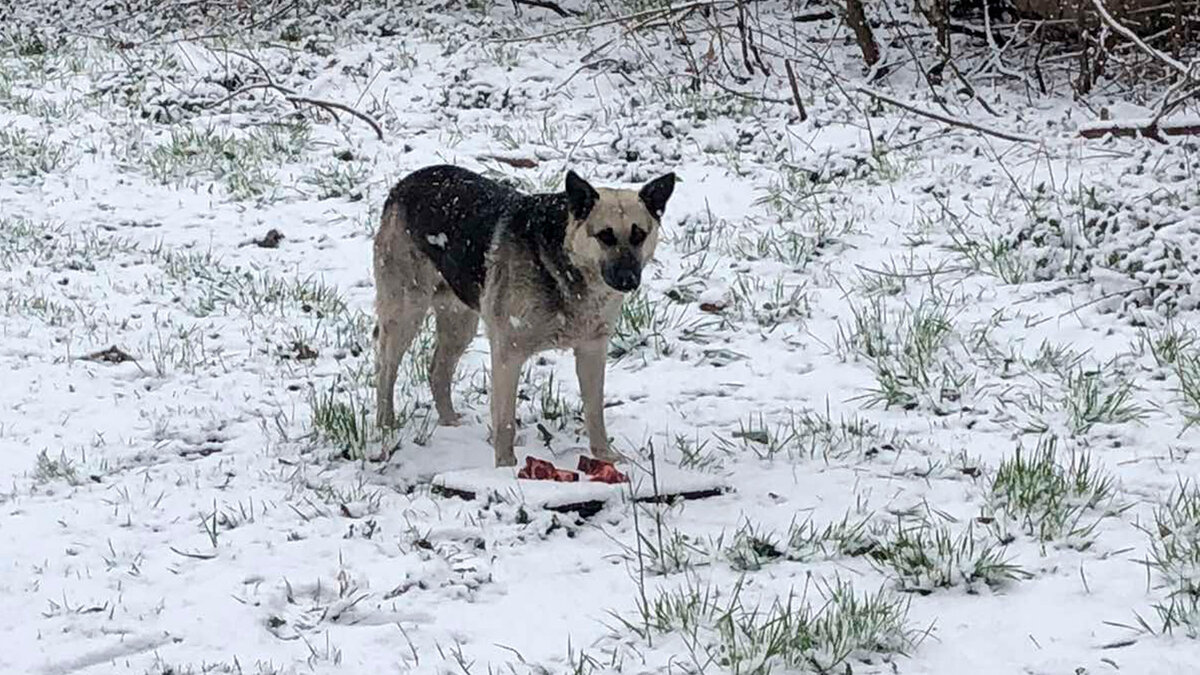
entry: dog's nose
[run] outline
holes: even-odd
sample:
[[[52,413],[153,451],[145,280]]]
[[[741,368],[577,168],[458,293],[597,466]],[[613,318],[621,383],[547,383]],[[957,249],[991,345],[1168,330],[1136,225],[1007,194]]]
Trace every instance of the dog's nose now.
[[[636,272],[632,270],[621,270],[614,277],[612,286],[616,290],[623,292],[629,292],[634,290],[639,286],[640,280],[640,275]]]
[[[606,283],[613,289],[623,293],[635,290],[640,285],[640,271],[637,267],[630,265],[611,265],[605,267],[603,271],[603,276]]]

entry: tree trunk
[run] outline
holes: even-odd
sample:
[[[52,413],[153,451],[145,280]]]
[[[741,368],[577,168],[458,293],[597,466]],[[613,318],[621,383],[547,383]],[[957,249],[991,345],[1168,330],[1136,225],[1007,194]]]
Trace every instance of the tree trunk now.
[[[864,59],[868,66],[874,66],[880,59],[879,48],[865,14],[861,0],[847,0],[847,11],[846,20],[855,33],[858,44],[863,54]]]

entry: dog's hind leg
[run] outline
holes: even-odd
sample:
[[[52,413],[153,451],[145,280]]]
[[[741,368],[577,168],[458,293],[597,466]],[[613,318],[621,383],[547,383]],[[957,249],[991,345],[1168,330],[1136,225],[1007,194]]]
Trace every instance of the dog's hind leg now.
[[[382,224],[374,242],[374,270],[376,297],[376,397],[378,426],[386,428],[395,426],[394,393],[398,367],[404,354],[419,331],[430,306],[437,283],[437,273],[430,263],[414,246],[405,229],[398,205],[390,204],[385,207]]]
[[[460,417],[454,409],[451,394],[451,386],[458,362],[477,332],[479,314],[464,304],[447,287],[442,287],[434,297],[434,305],[436,320],[436,344],[430,371],[430,381],[435,407],[439,417],[439,425],[454,426],[459,422]]]
[[[394,427],[396,423],[394,409],[394,390],[399,366],[403,356],[420,330],[430,305],[430,297],[413,289],[399,292],[399,297],[394,297],[382,288],[376,291],[380,296],[377,309],[378,323],[376,375],[377,423],[381,428]]]
[[[574,352],[577,372],[584,408],[585,422],[588,434],[591,453],[596,458],[611,461],[617,459],[618,455],[610,450],[607,435],[604,414],[604,393],[607,350],[607,340],[596,340],[575,345]]]

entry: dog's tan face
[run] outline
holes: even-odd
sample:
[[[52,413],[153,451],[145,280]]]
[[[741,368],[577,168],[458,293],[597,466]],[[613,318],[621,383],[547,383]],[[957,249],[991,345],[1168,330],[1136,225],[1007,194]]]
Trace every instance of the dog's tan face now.
[[[675,174],[667,174],[649,182],[639,190],[594,188],[571,171],[567,173],[566,191],[570,205],[571,219],[567,234],[566,246],[574,263],[597,269],[608,286],[621,293],[633,291],[639,286],[643,267],[652,257],[657,244],[661,217],[674,188]]]

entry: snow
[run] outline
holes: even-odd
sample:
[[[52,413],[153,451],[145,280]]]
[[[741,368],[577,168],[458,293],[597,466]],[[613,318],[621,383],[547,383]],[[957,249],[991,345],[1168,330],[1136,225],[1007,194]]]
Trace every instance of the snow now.
[[[1148,560],[1155,506],[1196,473],[1197,412],[1176,369],[1155,358],[1155,335],[1200,326],[1200,197],[1195,140],[1079,139],[1089,108],[1127,111],[1104,86],[1079,105],[1064,78],[1031,103],[1020,83],[979,84],[997,119],[946,91],[950,106],[1042,143],[1010,144],[844,95],[829,77],[862,80],[861,58],[830,21],[796,24],[797,44],[819,39],[829,70],[798,62],[810,121],[795,122],[793,106],[686,90],[688,66],[669,32],[644,31],[633,45],[618,25],[515,46],[490,41],[574,24],[533,8],[354,3],[286,14],[237,46],[202,38],[204,25],[181,27],[192,39],[130,40],[131,46],[82,36],[155,27],[108,17],[100,3],[44,0],[14,10],[0,49],[0,634],[0,673],[674,672],[692,665],[678,634],[643,640],[616,618],[633,616],[643,596],[704,583],[727,593],[739,580],[763,606],[838,578],[864,593],[897,589],[895,576],[863,555],[781,559],[739,571],[717,550],[748,525],[782,538],[798,521],[823,526],[858,514],[880,527],[918,520],[990,534],[988,486],[1001,462],[1048,430],[1114,477],[1119,507],[1098,521],[1088,541],[1039,541],[1010,521],[1002,553],[1031,578],[907,595],[910,625],[929,634],[905,653],[852,659],[853,673],[1194,673],[1200,647],[1183,629],[1166,635],[1155,609],[1171,592]],[[486,340],[479,335],[462,361],[453,394],[464,423],[437,429],[422,358],[405,359],[397,405],[407,421],[387,462],[378,435],[350,451],[313,429],[314,405],[328,397],[372,418],[372,234],[389,188],[411,169],[454,162],[533,190],[557,190],[568,167],[597,185],[635,187],[669,170],[681,177],[664,218],[661,243],[614,344],[606,379],[607,423],[617,449],[636,456],[635,478],[654,468],[665,488],[730,487],[722,496],[634,509],[620,486],[520,484],[490,465]],[[518,450],[568,466],[587,448],[571,353],[549,352],[530,360],[520,386]],[[261,76],[260,65],[300,95],[353,105],[384,125],[383,142],[359,119],[291,105],[262,89],[213,105]],[[1082,420],[1069,386],[1092,376],[1106,395],[1127,382],[1132,417]],[[904,65],[871,86],[934,110],[926,81]],[[695,559],[642,574],[638,556],[677,537]],[[914,324],[949,327],[920,382],[903,370],[926,345]],[[537,508],[585,496],[608,500],[588,521]],[[470,501],[433,494],[435,482],[492,493]],[[775,97],[789,90],[778,68],[751,83]],[[133,358],[119,363],[83,358],[112,346]],[[760,11],[792,29],[783,3],[761,3]],[[615,38],[594,68],[580,69],[581,58]],[[274,249],[250,244],[273,228],[285,235]],[[880,368],[901,375],[888,402]],[[428,358],[432,325],[413,348]],[[536,159],[523,169],[494,158]]]

